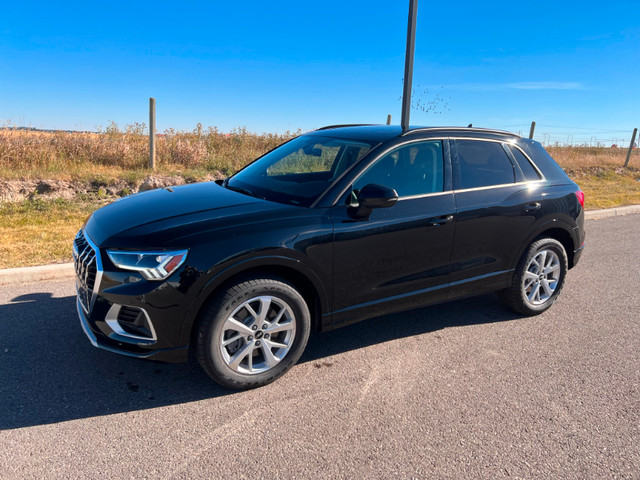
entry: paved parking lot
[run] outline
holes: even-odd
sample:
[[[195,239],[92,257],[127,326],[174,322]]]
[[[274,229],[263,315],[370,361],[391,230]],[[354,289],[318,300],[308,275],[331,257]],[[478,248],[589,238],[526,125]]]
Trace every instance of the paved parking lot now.
[[[72,282],[51,282],[0,288],[0,478],[38,478],[544,478],[571,479],[640,478],[640,215],[587,221],[588,245],[580,264],[570,272],[562,297],[548,313],[524,320],[504,309],[495,296],[485,296],[376,319],[313,337],[301,363],[275,384],[250,392],[228,392],[210,381],[196,364],[160,364],[122,357],[90,347],[76,319]]]

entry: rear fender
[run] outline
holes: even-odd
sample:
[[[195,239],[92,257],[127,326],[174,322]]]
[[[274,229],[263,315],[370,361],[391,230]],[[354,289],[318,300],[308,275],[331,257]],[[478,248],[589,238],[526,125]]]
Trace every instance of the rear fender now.
[[[541,221],[538,225],[536,223],[535,227],[528,236],[523,245],[512,260],[511,264],[513,270],[515,270],[520,259],[534,240],[542,235],[546,232],[554,229],[558,229],[567,233],[573,244],[571,250],[566,252],[568,256],[572,256],[574,251],[579,247],[579,241],[576,235],[575,226],[561,219],[556,218],[552,218]]]

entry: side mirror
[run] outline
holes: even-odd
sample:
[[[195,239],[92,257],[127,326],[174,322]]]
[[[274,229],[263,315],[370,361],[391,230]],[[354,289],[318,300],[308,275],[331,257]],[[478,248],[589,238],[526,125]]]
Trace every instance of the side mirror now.
[[[398,200],[398,193],[393,189],[382,185],[374,184],[367,184],[357,193],[357,205],[353,205],[351,208],[352,213],[358,217],[369,217],[369,216],[374,208],[387,208],[393,206]]]

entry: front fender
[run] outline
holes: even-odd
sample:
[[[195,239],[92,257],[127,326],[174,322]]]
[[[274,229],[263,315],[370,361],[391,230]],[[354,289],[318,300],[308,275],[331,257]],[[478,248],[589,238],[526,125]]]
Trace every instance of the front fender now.
[[[297,258],[296,251],[287,251],[285,252],[274,252],[257,255],[235,261],[231,264],[224,265],[207,272],[207,277],[202,287],[197,293],[189,308],[183,324],[181,335],[181,344],[188,344],[193,325],[201,309],[218,288],[230,279],[245,272],[249,272],[257,270],[263,270],[283,268],[293,271],[298,275],[304,276],[314,288],[319,299],[321,312],[331,312],[330,298],[327,288],[330,284],[330,278],[321,278],[318,274],[319,269],[308,266],[303,258]]]

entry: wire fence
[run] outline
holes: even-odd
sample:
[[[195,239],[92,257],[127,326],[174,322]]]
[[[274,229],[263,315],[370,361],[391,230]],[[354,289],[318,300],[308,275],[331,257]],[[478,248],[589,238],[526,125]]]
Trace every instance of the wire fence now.
[[[542,124],[536,124],[533,138],[541,143],[545,146],[578,146],[612,148],[628,148],[631,142],[633,132],[633,128],[625,130],[620,130],[596,128],[563,126]],[[510,125],[495,125],[490,128],[506,130],[528,137],[531,125],[529,124],[512,124]],[[638,138],[634,143],[634,148],[638,146]]]

